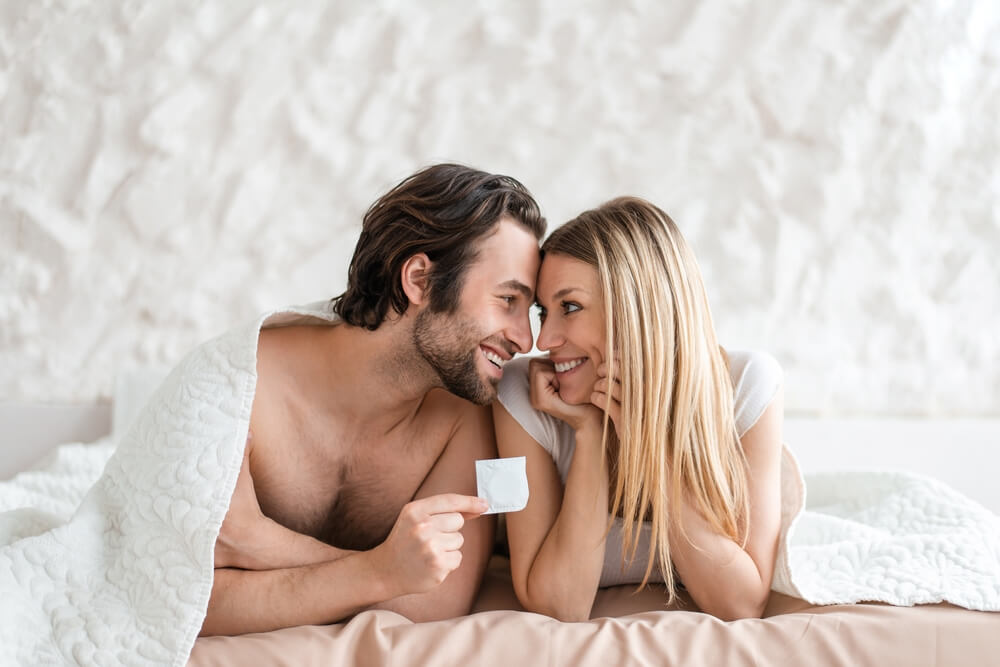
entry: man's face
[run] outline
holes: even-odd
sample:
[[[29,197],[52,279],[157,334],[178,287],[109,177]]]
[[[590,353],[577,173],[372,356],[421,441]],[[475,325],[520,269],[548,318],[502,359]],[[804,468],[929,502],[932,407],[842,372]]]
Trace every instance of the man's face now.
[[[529,315],[539,263],[538,241],[530,231],[512,219],[505,217],[500,220],[494,233],[478,242],[478,257],[466,270],[458,309],[452,314],[434,313],[425,308],[417,316],[414,327],[414,342],[418,351],[437,373],[448,391],[477,404],[486,405],[495,398],[497,384],[502,376],[504,363],[516,354],[530,351],[532,343]]]

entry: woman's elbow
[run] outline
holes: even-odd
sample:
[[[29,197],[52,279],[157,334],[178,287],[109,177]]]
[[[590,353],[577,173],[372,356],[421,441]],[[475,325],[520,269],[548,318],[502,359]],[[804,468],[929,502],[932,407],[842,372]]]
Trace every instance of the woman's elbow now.
[[[538,604],[532,604],[531,601],[522,601],[522,605],[525,607],[526,611],[542,614],[550,617],[561,622],[570,623],[589,621],[589,612],[582,611],[582,608],[575,608],[568,605]]]
[[[734,621],[744,619],[761,619],[766,608],[769,596],[769,590],[762,594],[744,597],[740,599],[730,599],[710,610],[704,610],[724,621]]]
[[[545,615],[562,622],[582,622],[590,619],[590,606],[572,600],[560,600],[555,596],[542,591],[528,591],[526,587],[516,587],[515,591],[520,602],[526,611]]]

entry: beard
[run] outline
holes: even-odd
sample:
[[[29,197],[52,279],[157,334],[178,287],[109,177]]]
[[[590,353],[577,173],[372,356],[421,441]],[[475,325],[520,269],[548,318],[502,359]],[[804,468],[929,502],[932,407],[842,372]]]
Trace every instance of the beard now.
[[[482,338],[473,322],[460,317],[433,313],[425,309],[417,317],[414,325],[413,340],[416,350],[435,372],[446,390],[477,405],[488,405],[496,396],[496,382],[492,377],[485,381],[479,374],[476,356],[480,354],[479,343]]]

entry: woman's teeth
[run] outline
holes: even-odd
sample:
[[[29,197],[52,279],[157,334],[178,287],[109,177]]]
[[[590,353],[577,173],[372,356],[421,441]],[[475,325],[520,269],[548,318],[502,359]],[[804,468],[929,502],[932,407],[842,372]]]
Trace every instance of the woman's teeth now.
[[[586,359],[577,359],[572,361],[556,363],[554,365],[556,372],[565,372],[571,370],[576,367],[583,363]]]

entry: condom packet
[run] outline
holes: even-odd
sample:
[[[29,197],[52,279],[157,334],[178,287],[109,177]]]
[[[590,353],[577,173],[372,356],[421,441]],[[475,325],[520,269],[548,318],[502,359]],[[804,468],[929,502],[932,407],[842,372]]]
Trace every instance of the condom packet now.
[[[525,456],[482,460],[476,460],[477,494],[489,502],[489,509],[483,514],[510,512],[522,510],[526,506],[529,496]]]

